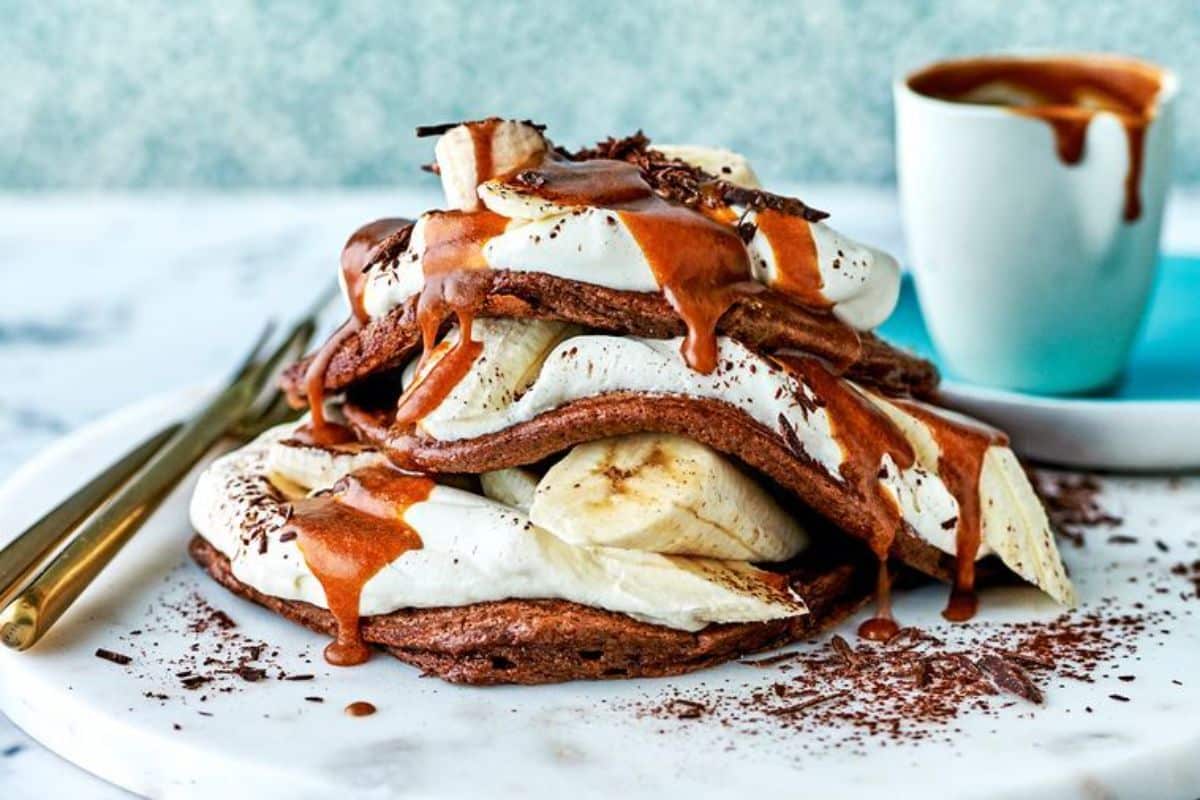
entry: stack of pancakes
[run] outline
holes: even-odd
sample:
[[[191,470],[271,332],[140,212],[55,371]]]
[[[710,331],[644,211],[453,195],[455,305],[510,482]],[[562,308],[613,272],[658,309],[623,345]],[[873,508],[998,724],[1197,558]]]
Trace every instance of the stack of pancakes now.
[[[1074,600],[1044,512],[1002,433],[935,406],[936,371],[870,333],[894,310],[900,282],[895,260],[838,234],[802,201],[764,191],[743,157],[699,147],[655,147],[641,134],[572,153],[554,146],[533,123],[492,119],[419,130],[439,137],[434,152],[448,207],[415,220],[380,219],[354,233],[342,254],[341,275],[353,315],[319,352],[288,369],[282,381],[292,400],[312,413],[217,461],[202,477],[193,500],[193,555],[221,584],[335,639],[325,653],[333,664],[361,663],[373,645],[447,680],[481,684],[677,674],[800,638],[836,622],[874,596],[875,612],[859,633],[879,640],[895,634],[889,598],[895,568],[912,568],[952,585],[946,616],[959,621],[974,614],[976,562],[990,556],[1064,604]]]

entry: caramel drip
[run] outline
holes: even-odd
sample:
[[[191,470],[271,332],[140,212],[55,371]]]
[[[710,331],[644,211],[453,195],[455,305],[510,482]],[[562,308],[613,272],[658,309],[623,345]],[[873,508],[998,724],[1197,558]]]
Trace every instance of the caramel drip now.
[[[369,223],[356,230],[347,241],[342,251],[340,264],[348,298],[354,317],[364,324],[368,322],[369,318],[363,306],[363,290],[366,280],[366,268],[381,244],[389,237],[411,224],[410,220],[398,218],[382,218]]]
[[[356,701],[347,705],[344,710],[347,715],[353,717],[361,717],[373,715],[377,712],[377,708],[372,703],[364,701]]]
[[[1129,148],[1129,165],[1124,181],[1124,221],[1133,222],[1141,216],[1140,181],[1144,158],[1144,134],[1157,109],[1156,102],[1164,80],[1161,71],[1147,64],[1127,59],[1058,57],[1054,58],[981,58],[939,63],[910,77],[907,84],[916,92],[932,97],[959,102],[1000,102],[1018,114],[1047,122],[1054,132],[1058,156],[1065,164],[1078,164],[1084,154],[1087,127],[1098,112],[1107,111],[1119,117],[1125,129]],[[1024,102],[1014,103],[1007,97],[1016,92]]]
[[[909,469],[915,461],[914,451],[904,435],[889,418],[849,383],[836,377],[818,359],[789,354],[776,356],[777,360],[800,378],[816,397],[818,406],[823,406],[829,419],[831,430],[843,453],[843,461],[839,469],[842,479],[864,505],[871,522],[869,544],[880,561],[876,616],[862,625],[859,632],[864,638],[886,638],[895,633],[896,624],[892,618],[887,560],[895,536],[903,524],[901,512],[895,500],[880,481],[883,457],[889,455],[899,470]]]
[[[395,418],[397,424],[406,425],[416,422],[437,408],[441,403],[466,375],[482,350],[483,344],[471,338],[473,317],[461,312],[458,316],[460,331],[460,340],[425,373],[416,379],[399,400]]]
[[[683,321],[687,330],[682,352],[686,361],[692,369],[705,374],[713,372],[717,364],[716,328],[721,317],[748,288],[750,280],[749,262],[744,245],[733,230],[685,207],[673,205],[655,196],[628,206],[618,212],[645,256],[666,299]]]
[[[461,277],[467,272],[489,268],[482,251],[488,240],[504,232],[508,222],[506,218],[488,211],[473,212],[447,211],[427,214],[425,225],[425,250],[422,256],[424,283],[417,307],[417,321],[422,333],[423,351],[417,370],[418,377],[399,400],[395,422],[401,425],[411,424],[435,409],[465,376],[482,350],[482,343],[472,340],[473,315],[485,298],[480,289]],[[453,313],[457,318],[460,330],[459,341],[449,353],[430,364],[444,320]]]
[[[1047,114],[1044,107],[1027,108],[1023,107],[1015,107],[1010,110],[1016,114],[1042,120],[1050,126],[1054,135],[1056,153],[1062,162],[1069,165],[1078,164],[1083,158],[1086,140],[1086,133],[1094,113],[1084,109],[1056,107],[1060,110],[1054,114]]]
[[[1069,165],[1079,164],[1084,154],[1087,129],[1096,111],[1077,107],[1053,106],[1032,108],[1018,107],[1012,109],[1013,113],[1039,119],[1050,125],[1055,137],[1057,154],[1062,162]],[[1124,195],[1123,218],[1126,222],[1133,222],[1140,218],[1142,211],[1140,183],[1144,159],[1144,137],[1149,121],[1149,117],[1137,117],[1114,111],[1120,118],[1126,133],[1129,163],[1124,179]]]
[[[492,212],[485,210],[476,212],[456,211],[445,211],[431,212],[425,216],[424,233],[425,249],[422,255],[422,268],[427,281],[432,277],[442,277],[459,270],[484,269],[488,267],[483,250],[488,240],[503,233],[508,223],[508,219]]]
[[[341,253],[340,266],[352,315],[322,346],[311,362],[305,376],[305,389],[311,414],[311,422],[296,430],[295,438],[303,442],[325,446],[332,446],[355,441],[356,437],[347,427],[328,421],[325,414],[324,401],[325,378],[330,362],[342,344],[359,330],[369,319],[363,307],[362,292],[366,277],[366,269],[381,244],[391,236],[410,224],[409,220],[397,218],[382,218],[362,226],[349,237]]]
[[[579,162],[546,159],[539,167],[514,173],[512,180],[544,200],[566,206],[592,206],[616,211],[645,255],[664,296],[688,328],[682,352],[688,364],[698,372],[711,373],[717,365],[716,327],[720,319],[742,293],[752,287],[749,261],[744,245],[732,227],[686,206],[671,203],[655,194],[634,164],[602,159]]]
[[[880,483],[883,456],[890,456],[900,470],[908,469],[915,461],[914,451],[898,427],[880,410],[849,383],[835,376],[817,358],[790,354],[775,357],[800,378],[816,397],[818,405],[823,406],[829,419],[831,430],[843,453],[840,473],[843,479],[860,497],[872,519],[871,548],[881,559],[886,558],[895,532],[901,524],[901,512],[892,496]]]
[[[323,344],[311,362],[305,374],[305,388],[311,415],[311,421],[297,429],[294,437],[303,442],[323,446],[334,446],[355,441],[356,437],[348,427],[328,420],[325,411],[324,388],[326,372],[333,357],[344,342],[359,331],[363,325],[353,315]]]
[[[551,203],[564,206],[587,206],[609,209],[619,215],[645,255],[666,298],[688,328],[682,354],[695,370],[707,373],[716,368],[716,325],[740,294],[753,288],[746,249],[733,228],[694,210],[658,197],[634,165],[614,160],[568,161],[548,157],[535,167],[515,171],[506,180]],[[508,220],[488,211],[478,212],[440,212],[427,217],[425,232],[426,249],[423,260],[427,286],[421,296],[421,320],[426,358],[448,310],[464,318],[464,310],[478,304],[479,298],[456,298],[455,272],[488,267],[482,251],[487,240],[503,232]],[[465,353],[444,358],[435,369],[464,370]],[[437,382],[449,390],[454,384],[448,379]],[[432,392],[430,401],[442,399]],[[427,401],[418,407],[431,408]]]
[[[372,467],[346,475],[330,492],[295,501],[284,531],[294,533],[305,562],[324,590],[328,607],[336,623],[336,639],[325,650],[326,661],[337,666],[350,666],[367,661],[370,652],[361,634],[359,612],[362,589],[374,575],[408,551],[422,548],[420,536],[402,518],[411,505],[427,500],[435,484],[426,477],[405,474],[387,467]]]
[[[771,209],[761,209],[754,220],[760,235],[765,237],[774,253],[776,272],[772,286],[805,306],[825,310],[832,308],[833,304],[821,293],[824,285],[819,269],[818,255],[811,229],[811,223],[801,217],[787,214]]]
[[[1124,190],[1125,202],[1123,216],[1125,221],[1130,222],[1139,219],[1142,213],[1142,206],[1140,188],[1140,181],[1143,170],[1145,149],[1144,145],[1145,135],[1149,123],[1149,119],[1125,120],[1125,125],[1129,154],[1129,166],[1125,178]]]
[[[891,577],[889,573],[887,559],[881,559],[878,566],[876,601],[876,612],[874,616],[860,624],[857,633],[862,638],[875,641],[886,641],[892,638],[899,630],[899,626],[894,619],[891,600]]]
[[[978,604],[975,589],[975,563],[982,540],[982,516],[980,492],[980,478],[985,455],[991,445],[1007,443],[1005,437],[997,432],[964,422],[954,421],[933,412],[918,403],[896,400],[897,404],[929,427],[939,448],[939,476],[958,503],[959,512],[956,527],[956,565],[954,586],[943,616],[950,621],[964,621],[974,617]]]
[[[475,170],[475,180],[476,186],[494,176],[494,162],[493,143],[495,130],[502,120],[493,117],[466,125],[472,141]]]
[[[546,157],[539,166],[515,173],[509,180],[521,186],[522,191],[532,192],[545,201],[564,206],[593,206],[605,208],[619,208],[656,196],[636,166],[627,162],[603,159],[576,162]]]

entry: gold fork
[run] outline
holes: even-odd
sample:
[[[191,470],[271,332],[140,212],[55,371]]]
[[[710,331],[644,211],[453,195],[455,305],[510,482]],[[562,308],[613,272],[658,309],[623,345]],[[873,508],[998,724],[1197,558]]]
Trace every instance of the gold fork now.
[[[187,422],[172,425],[143,442],[31,526],[0,552],[0,604],[9,603],[0,613],[0,641],[13,649],[25,650],[34,645],[114,557],[178,483],[217,441],[229,434],[246,440],[299,414],[288,407],[280,391],[264,393],[264,387],[286,357],[302,354],[315,330],[317,317],[336,287],[323,293],[319,301],[290,331],[271,353],[261,356],[273,326],[269,324],[226,387]],[[76,529],[77,535],[28,585],[23,585],[40,563]]]

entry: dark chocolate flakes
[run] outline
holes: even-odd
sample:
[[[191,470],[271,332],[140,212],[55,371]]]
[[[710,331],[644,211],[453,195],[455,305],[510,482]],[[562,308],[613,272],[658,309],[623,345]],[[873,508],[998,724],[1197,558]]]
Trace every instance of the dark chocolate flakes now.
[[[130,664],[134,660],[130,656],[99,647],[95,652],[96,657],[122,666]]]

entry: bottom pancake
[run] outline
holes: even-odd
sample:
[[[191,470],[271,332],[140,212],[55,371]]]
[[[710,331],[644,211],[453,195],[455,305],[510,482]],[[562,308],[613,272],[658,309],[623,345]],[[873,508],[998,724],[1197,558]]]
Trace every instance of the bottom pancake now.
[[[765,622],[714,624],[694,633],[641,622],[628,616],[561,600],[508,600],[453,607],[403,610],[361,619],[362,637],[402,661],[450,682],[476,685],[553,683],[573,680],[671,676],[686,673],[808,637],[841,621],[869,600],[875,577],[875,563],[847,551],[843,554],[805,554],[803,563],[788,571],[789,584],[810,608],[807,615]],[[305,602],[286,600],[261,593],[233,576],[229,559],[199,535],[188,545],[191,556],[218,582],[231,591],[311,629],[332,636],[337,628],[330,612]]]

